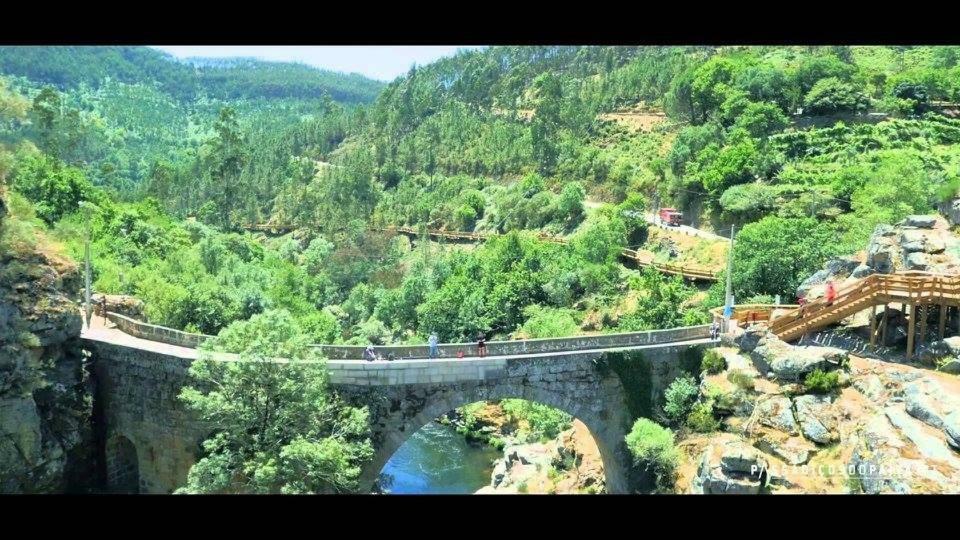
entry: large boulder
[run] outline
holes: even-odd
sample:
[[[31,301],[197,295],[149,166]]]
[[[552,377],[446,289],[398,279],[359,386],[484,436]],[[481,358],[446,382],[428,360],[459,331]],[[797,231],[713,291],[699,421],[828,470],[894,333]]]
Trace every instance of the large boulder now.
[[[784,342],[772,334],[766,334],[750,354],[752,358],[762,373],[772,373],[778,380],[793,381],[801,381],[807,374],[819,369],[823,371],[829,370],[844,363],[848,357],[848,353],[844,350],[832,347],[810,346],[792,346]]]
[[[744,331],[734,338],[734,343],[742,352],[749,353],[753,351],[769,333],[766,327],[759,325],[753,325],[744,330]]]
[[[929,258],[927,254],[920,252],[908,253],[904,260],[904,265],[907,270],[921,271],[928,270],[929,266]]]
[[[904,401],[906,412],[915,418],[935,428],[942,430],[947,441],[951,446],[960,449],[960,398],[945,392],[939,384],[928,377],[924,377],[904,384]]]
[[[902,223],[907,226],[925,229],[932,229],[936,224],[939,217],[935,215],[910,215],[905,218]]]
[[[890,273],[894,271],[898,253],[896,242],[896,235],[894,229],[889,225],[881,224],[876,227],[871,237],[867,247],[867,257],[866,264],[878,273]]]
[[[776,395],[763,395],[756,401],[754,412],[758,422],[762,425],[776,429],[792,435],[798,434],[798,426],[792,408],[792,403],[789,397]]]
[[[697,474],[692,483],[691,492],[701,494],[759,494],[763,488],[768,466],[768,462],[760,451],[750,446],[741,439],[727,435],[716,440],[705,449],[701,457]]]
[[[777,457],[789,465],[794,466],[806,464],[816,451],[816,447],[809,442],[800,437],[779,437],[766,434],[758,439],[755,443],[755,446],[762,451]]]
[[[914,492],[911,488],[912,480],[910,473],[900,466],[902,458],[900,451],[906,445],[884,415],[880,413],[875,415],[867,421],[851,456],[849,466],[859,485],[859,491],[869,494],[892,493],[906,494]]]
[[[850,277],[857,279],[861,279],[877,272],[865,263],[858,266],[851,272]]]
[[[795,398],[794,403],[796,410],[796,417],[801,431],[806,438],[816,443],[823,444],[829,444],[839,438],[835,431],[837,422],[831,411],[832,400],[829,396],[809,395],[803,395]]]
[[[942,372],[956,375],[960,374],[960,358],[955,357],[945,360],[937,369]]]
[[[842,281],[851,276],[854,271],[860,266],[860,262],[854,259],[838,258],[829,260],[825,263],[823,268],[804,280],[799,286],[797,290],[798,297],[806,297],[812,288],[818,285],[821,285],[831,280],[836,281]]]
[[[922,348],[917,357],[922,361],[930,362],[937,361],[942,362],[938,367],[939,371],[952,374],[960,374],[960,336],[952,336],[944,339],[932,342],[929,346]]]
[[[960,198],[956,198],[942,203],[939,207],[940,212],[945,215],[951,225],[955,225],[960,224]]]

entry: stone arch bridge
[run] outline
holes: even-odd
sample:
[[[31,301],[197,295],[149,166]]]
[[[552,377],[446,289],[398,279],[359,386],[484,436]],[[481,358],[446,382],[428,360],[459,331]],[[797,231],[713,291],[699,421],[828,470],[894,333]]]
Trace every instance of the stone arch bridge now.
[[[362,489],[371,488],[384,465],[398,448],[421,427],[450,410],[477,401],[521,398],[561,409],[582,421],[592,433],[602,456],[608,492],[625,493],[630,459],[623,440],[630,427],[627,393],[619,377],[596,361],[608,351],[642,350],[643,361],[649,363],[649,384],[644,385],[652,403],[659,399],[663,388],[681,372],[681,360],[691,348],[714,345],[707,325],[666,330],[548,339],[488,342],[488,356],[479,358],[469,344],[441,344],[439,358],[427,359],[427,346],[379,347],[384,355],[392,354],[395,360],[359,361],[363,347],[318,345],[327,357],[331,383],[344,397],[369,406],[375,455],[362,474]],[[189,365],[198,358],[197,345],[208,337],[150,325],[111,313],[109,325],[100,318],[82,333],[84,347],[91,352],[96,389],[95,402],[100,443],[108,490],[168,494],[184,483],[189,470],[201,452],[200,442],[213,431],[185,409],[177,397],[188,380]]]

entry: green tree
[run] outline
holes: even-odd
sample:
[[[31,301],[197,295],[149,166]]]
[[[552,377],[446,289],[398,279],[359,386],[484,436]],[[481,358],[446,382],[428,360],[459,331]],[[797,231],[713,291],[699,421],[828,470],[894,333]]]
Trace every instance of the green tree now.
[[[820,268],[827,259],[839,253],[840,249],[836,235],[829,226],[811,218],[784,218],[769,216],[757,222],[746,225],[737,235],[734,242],[732,283],[735,295],[740,299],[758,294],[779,295],[783,298],[791,298],[802,281]]]
[[[660,489],[666,489],[672,486],[675,472],[680,460],[680,453],[676,447],[673,432],[669,429],[661,426],[646,418],[641,418],[636,420],[625,440],[635,464],[654,476],[656,484]]]
[[[826,115],[841,112],[861,112],[867,110],[870,104],[869,98],[851,84],[843,82],[839,78],[832,77],[817,81],[804,98],[805,114]]]
[[[96,202],[102,199],[102,194],[96,191],[80,169],[66,166],[60,161],[42,154],[24,153],[18,157],[12,179],[12,185],[29,200],[35,204],[37,216],[49,224],[56,222],[66,214],[77,210],[81,201],[91,201]]]
[[[216,428],[216,433],[203,442],[204,455],[190,470],[186,484],[177,493],[340,493],[358,491],[361,466],[372,457],[367,409],[350,407],[329,388],[326,367],[296,323],[286,312],[271,311],[232,325],[204,345],[200,360],[191,365],[190,372],[193,383],[182,390],[180,397],[203,421]],[[236,361],[217,361],[212,356],[221,352],[238,354]],[[277,357],[290,360],[278,363]]]
[[[211,144],[212,148],[208,165],[211,176],[210,192],[219,209],[219,224],[228,228],[234,221],[234,213],[240,209],[245,197],[249,197],[252,193],[243,185],[241,174],[249,158],[245,138],[240,128],[236,112],[232,107],[223,107],[220,112],[214,127],[216,135]]]
[[[687,417],[692,410],[699,393],[697,382],[692,376],[684,375],[673,380],[664,393],[664,402],[663,411],[667,418],[674,424],[678,425],[685,421]]]
[[[531,131],[534,157],[542,174],[551,174],[556,166],[558,154],[556,139],[560,126],[563,95],[561,82],[556,76],[550,73],[546,73],[539,76],[533,83],[533,87],[537,94],[536,111],[531,126]]]

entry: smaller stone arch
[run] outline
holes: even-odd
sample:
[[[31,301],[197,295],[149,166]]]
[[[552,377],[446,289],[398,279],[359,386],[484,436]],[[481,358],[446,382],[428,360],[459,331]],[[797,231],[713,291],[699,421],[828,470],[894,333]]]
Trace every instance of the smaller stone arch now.
[[[107,491],[113,493],[127,493],[136,494],[140,492],[140,481],[138,453],[136,447],[131,440],[122,435],[116,435],[109,440],[106,447]]]

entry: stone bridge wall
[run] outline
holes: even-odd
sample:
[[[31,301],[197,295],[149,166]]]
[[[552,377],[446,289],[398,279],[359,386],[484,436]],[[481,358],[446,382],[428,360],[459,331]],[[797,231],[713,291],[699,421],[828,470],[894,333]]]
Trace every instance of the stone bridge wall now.
[[[208,335],[189,333],[140,321],[112,312],[108,312],[108,319],[124,332],[139,338],[189,348],[196,348],[204,341],[213,337]]]
[[[527,399],[564,410],[584,422],[594,436],[604,458],[609,491],[625,491],[629,462],[623,442],[629,422],[625,393],[617,375],[601,372],[595,361],[607,351],[587,350],[507,358],[479,358],[364,362],[344,360],[328,360],[332,385],[352,401],[370,406],[376,458],[363,470],[364,489],[369,488],[388,459],[408,437],[438,416],[460,406],[478,401],[511,398]],[[196,420],[177,397],[188,380],[188,369],[194,358],[182,358],[86,338],[83,343],[92,354],[99,409],[103,411],[101,445],[105,454],[125,447],[127,439],[136,450],[136,467],[129,463],[129,450],[118,456],[106,455],[105,463],[124,463],[124,470],[135,470],[140,493],[169,493],[185,483],[187,473],[201,451],[200,444],[213,429]],[[657,402],[667,384],[680,373],[680,357],[691,345],[664,344],[638,348],[651,365],[650,399]],[[127,480],[116,474],[118,484],[107,489],[125,490]]]

